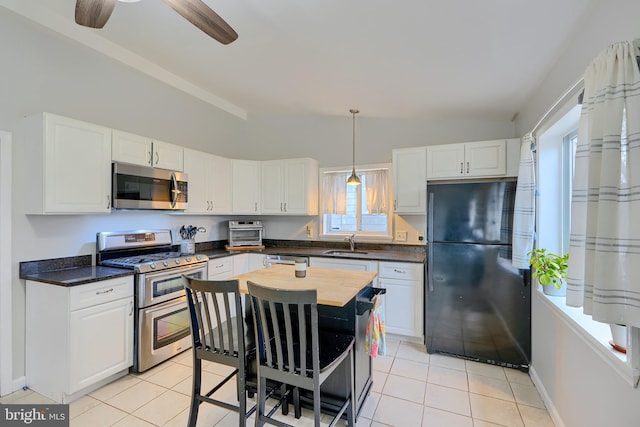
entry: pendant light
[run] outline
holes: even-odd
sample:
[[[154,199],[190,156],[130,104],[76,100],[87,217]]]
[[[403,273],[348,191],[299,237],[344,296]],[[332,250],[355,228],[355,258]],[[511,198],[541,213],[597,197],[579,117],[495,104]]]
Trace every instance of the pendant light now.
[[[348,111],[352,114],[353,120],[353,167],[351,176],[347,179],[347,185],[357,186],[362,184],[359,178],[356,174],[355,167],[355,115],[359,113],[359,110],[355,109],[351,109]]]

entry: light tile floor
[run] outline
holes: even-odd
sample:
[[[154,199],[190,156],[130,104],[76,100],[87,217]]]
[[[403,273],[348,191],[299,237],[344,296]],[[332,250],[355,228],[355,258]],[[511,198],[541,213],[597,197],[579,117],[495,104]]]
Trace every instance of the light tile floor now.
[[[429,355],[421,345],[389,339],[387,343],[387,355],[375,358],[373,362],[373,387],[357,423],[358,427],[397,426],[468,427],[517,426],[554,427],[553,423],[536,389],[528,375],[519,371],[440,355]],[[191,382],[192,354],[188,351],[142,374],[130,374],[81,398],[70,405],[71,427],[118,426],[167,426],[183,427],[187,424]],[[238,414],[207,404],[202,404],[197,426],[236,426]],[[30,390],[23,390],[0,399],[0,403],[51,403],[48,399]],[[221,379],[229,368],[209,363],[204,365],[203,381],[205,385]],[[301,420],[295,420],[292,410],[285,421],[298,426],[313,426],[312,412],[304,410]],[[235,401],[235,384],[229,384],[223,388],[224,399],[230,402]],[[246,425],[254,425],[252,417]],[[325,415],[323,425],[327,425],[328,419]]]

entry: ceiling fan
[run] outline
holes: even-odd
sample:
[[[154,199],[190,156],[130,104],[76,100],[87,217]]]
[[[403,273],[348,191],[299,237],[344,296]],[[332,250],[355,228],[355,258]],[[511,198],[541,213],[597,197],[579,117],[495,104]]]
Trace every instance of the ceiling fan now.
[[[201,0],[165,0],[174,10],[198,28],[216,40],[225,45],[230,43],[237,39],[238,35],[225,21]],[[105,25],[111,14],[116,4],[117,0],[76,0],[75,19],[77,24],[88,27],[95,28],[101,28]]]

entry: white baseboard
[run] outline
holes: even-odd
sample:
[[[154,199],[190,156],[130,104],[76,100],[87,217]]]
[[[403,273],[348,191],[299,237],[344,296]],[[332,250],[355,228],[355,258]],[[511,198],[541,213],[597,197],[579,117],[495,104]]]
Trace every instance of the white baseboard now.
[[[552,420],[556,427],[566,427],[557,410],[553,402],[547,392],[540,378],[537,374],[534,367],[530,365],[529,374],[545,405]]]

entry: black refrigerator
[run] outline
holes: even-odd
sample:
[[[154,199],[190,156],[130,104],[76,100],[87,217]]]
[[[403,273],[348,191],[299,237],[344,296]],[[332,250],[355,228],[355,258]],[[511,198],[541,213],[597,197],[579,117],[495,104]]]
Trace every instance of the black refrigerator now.
[[[531,354],[531,280],[529,270],[514,269],[511,260],[511,247],[516,180],[427,182],[427,258],[425,280],[425,340],[428,353],[441,353],[527,371]]]

